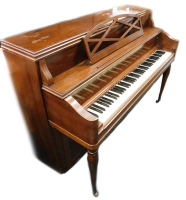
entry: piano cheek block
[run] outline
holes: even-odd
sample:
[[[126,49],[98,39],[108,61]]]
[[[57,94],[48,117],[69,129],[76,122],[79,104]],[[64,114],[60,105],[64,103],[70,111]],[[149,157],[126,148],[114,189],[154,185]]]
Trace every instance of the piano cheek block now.
[[[60,131],[72,139],[78,142],[82,145],[88,148],[89,145],[95,145],[98,141],[98,118],[97,118],[93,116],[89,113],[75,100],[70,96],[63,100],[47,91],[43,91],[48,118],[50,125]]]

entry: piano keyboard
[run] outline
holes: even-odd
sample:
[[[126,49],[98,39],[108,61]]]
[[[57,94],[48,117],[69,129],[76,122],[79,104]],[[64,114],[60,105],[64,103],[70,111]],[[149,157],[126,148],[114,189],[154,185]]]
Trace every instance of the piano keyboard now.
[[[163,64],[167,63],[167,60],[171,57],[172,53],[158,50],[154,53],[147,59],[137,67],[137,68],[118,83],[108,92],[101,97],[93,104],[87,109],[88,112],[94,115],[99,118],[99,121],[102,122],[104,127],[109,124],[108,123],[118,112],[119,111],[129,103],[133,96],[137,96],[135,95],[140,92],[140,88],[142,89],[145,84],[148,80],[153,78],[154,73],[157,73],[162,66]]]

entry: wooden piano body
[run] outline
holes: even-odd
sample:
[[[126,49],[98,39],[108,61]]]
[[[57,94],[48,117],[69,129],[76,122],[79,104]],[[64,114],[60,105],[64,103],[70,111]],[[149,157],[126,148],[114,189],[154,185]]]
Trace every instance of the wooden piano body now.
[[[153,26],[152,13],[149,9],[133,6],[121,6],[116,8],[96,13],[60,23],[36,30],[4,39],[1,43],[2,48],[8,64],[17,95],[35,146],[38,157],[46,163],[62,173],[71,168],[84,154],[88,149],[88,159],[94,195],[98,195],[96,187],[96,172],[98,160],[98,149],[100,145],[109,135],[116,126],[123,119],[150,88],[157,79],[163,74],[162,84],[159,99],[160,100],[163,89],[170,71],[170,66],[174,59],[179,41],[173,39],[165,32],[161,29]],[[126,104],[122,106],[110,119],[103,123],[98,118],[87,111],[89,107],[119,82],[153,54],[157,50],[162,50],[172,53],[167,61],[162,64],[158,71],[150,77],[135,95],[129,98]],[[124,60],[129,63],[120,69],[116,66],[121,65]],[[94,86],[94,88],[85,89],[89,84]],[[103,77],[103,73],[110,71],[110,74]],[[102,81],[95,82],[101,77]],[[110,37],[107,36],[110,30]]]

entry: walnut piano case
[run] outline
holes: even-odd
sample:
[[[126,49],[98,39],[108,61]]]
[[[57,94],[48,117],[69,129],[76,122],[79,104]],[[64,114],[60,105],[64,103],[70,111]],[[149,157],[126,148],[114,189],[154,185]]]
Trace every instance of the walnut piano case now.
[[[160,76],[163,74],[162,84],[158,100],[159,102],[170,71],[170,67],[175,58],[178,41],[173,39],[165,32],[161,29],[153,26],[152,13],[149,9],[142,8],[135,6],[121,6],[116,8],[92,14],[82,17],[53,25],[33,31],[8,38],[2,41],[2,47],[9,66],[18,96],[26,118],[29,129],[45,162],[53,166],[60,172],[64,172],[71,168],[84,153],[88,150],[88,162],[90,171],[93,193],[96,197],[98,195],[96,184],[96,176],[98,160],[98,148],[114,129],[134,107]]]

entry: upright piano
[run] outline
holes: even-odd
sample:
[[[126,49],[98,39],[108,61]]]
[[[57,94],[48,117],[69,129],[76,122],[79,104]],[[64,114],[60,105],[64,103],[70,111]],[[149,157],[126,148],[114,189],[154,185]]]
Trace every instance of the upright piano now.
[[[127,115],[135,106],[161,75],[163,76],[158,100],[156,102],[160,101],[163,90],[170,72],[171,65],[175,58],[178,42],[161,29],[154,27],[151,10],[135,6],[124,5],[63,22],[7,38],[1,41],[1,47],[4,53],[16,91],[38,158],[61,173],[65,173],[87,152],[92,185],[94,195],[98,196],[96,185],[96,178],[98,159],[98,148],[105,140],[113,130]]]

